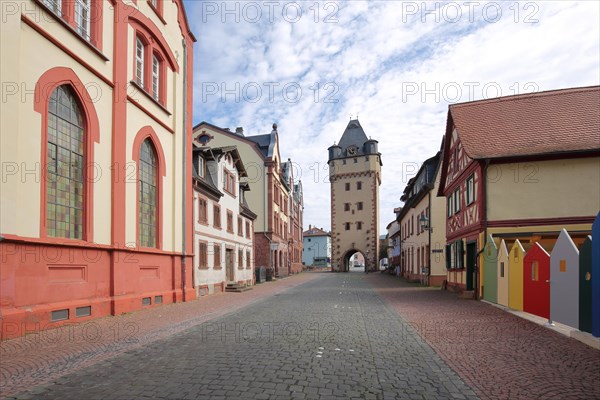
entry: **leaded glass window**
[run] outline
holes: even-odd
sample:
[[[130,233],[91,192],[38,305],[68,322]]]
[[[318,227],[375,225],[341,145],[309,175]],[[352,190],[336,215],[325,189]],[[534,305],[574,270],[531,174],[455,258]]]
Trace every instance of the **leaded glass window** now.
[[[141,145],[138,169],[139,179],[139,193],[138,197],[139,205],[139,234],[140,246],[153,248],[157,246],[157,170],[157,160],[155,151],[152,143],[150,139],[146,139]]]
[[[46,227],[48,236],[75,239],[83,239],[84,212],[83,206],[84,202],[84,124],[82,112],[78,102],[69,86],[63,85],[54,90],[50,98],[48,112],[48,124],[46,198]]]

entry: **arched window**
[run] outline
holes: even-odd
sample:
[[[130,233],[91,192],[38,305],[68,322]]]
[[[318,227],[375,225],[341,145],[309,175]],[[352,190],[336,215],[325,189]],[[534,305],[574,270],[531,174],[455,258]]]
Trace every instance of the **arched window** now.
[[[157,183],[158,175],[158,168],[156,152],[151,140],[148,138],[141,144],[139,163],[138,167],[139,181],[138,189],[139,215],[138,222],[139,242],[140,246],[152,248],[157,247],[157,203],[158,187]]]
[[[49,100],[48,116],[47,167],[46,222],[47,236],[76,239],[83,239],[84,225],[84,186],[85,138],[83,113],[77,99],[68,85],[62,85],[55,89]]]

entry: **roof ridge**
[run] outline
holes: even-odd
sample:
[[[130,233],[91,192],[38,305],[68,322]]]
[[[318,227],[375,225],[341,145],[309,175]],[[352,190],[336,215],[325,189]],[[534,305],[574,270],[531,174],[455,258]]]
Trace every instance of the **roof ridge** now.
[[[560,95],[566,92],[571,93],[587,92],[589,91],[600,90],[600,85],[593,86],[589,86],[572,88],[554,89],[545,91],[528,93],[523,93],[504,96],[486,99],[473,100],[465,102],[450,104],[448,108],[456,108],[478,104],[509,101],[518,98],[522,98],[543,97]]]

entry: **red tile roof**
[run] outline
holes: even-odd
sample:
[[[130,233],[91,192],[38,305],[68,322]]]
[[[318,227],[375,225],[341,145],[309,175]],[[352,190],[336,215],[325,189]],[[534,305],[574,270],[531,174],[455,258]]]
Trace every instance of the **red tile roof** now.
[[[312,227],[308,230],[303,232],[303,236],[305,237],[316,236],[327,236],[331,234],[319,228],[315,227]]]
[[[449,106],[449,122],[453,122],[467,155],[474,159],[500,158],[600,150],[600,86],[593,86],[510,96],[457,104]]]

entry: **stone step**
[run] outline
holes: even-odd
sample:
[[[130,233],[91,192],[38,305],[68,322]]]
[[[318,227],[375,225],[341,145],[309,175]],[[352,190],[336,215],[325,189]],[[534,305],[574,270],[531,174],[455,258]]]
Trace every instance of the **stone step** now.
[[[228,284],[225,289],[226,292],[234,292],[239,293],[244,292],[250,290],[252,290],[252,286],[248,286],[235,284]]]

